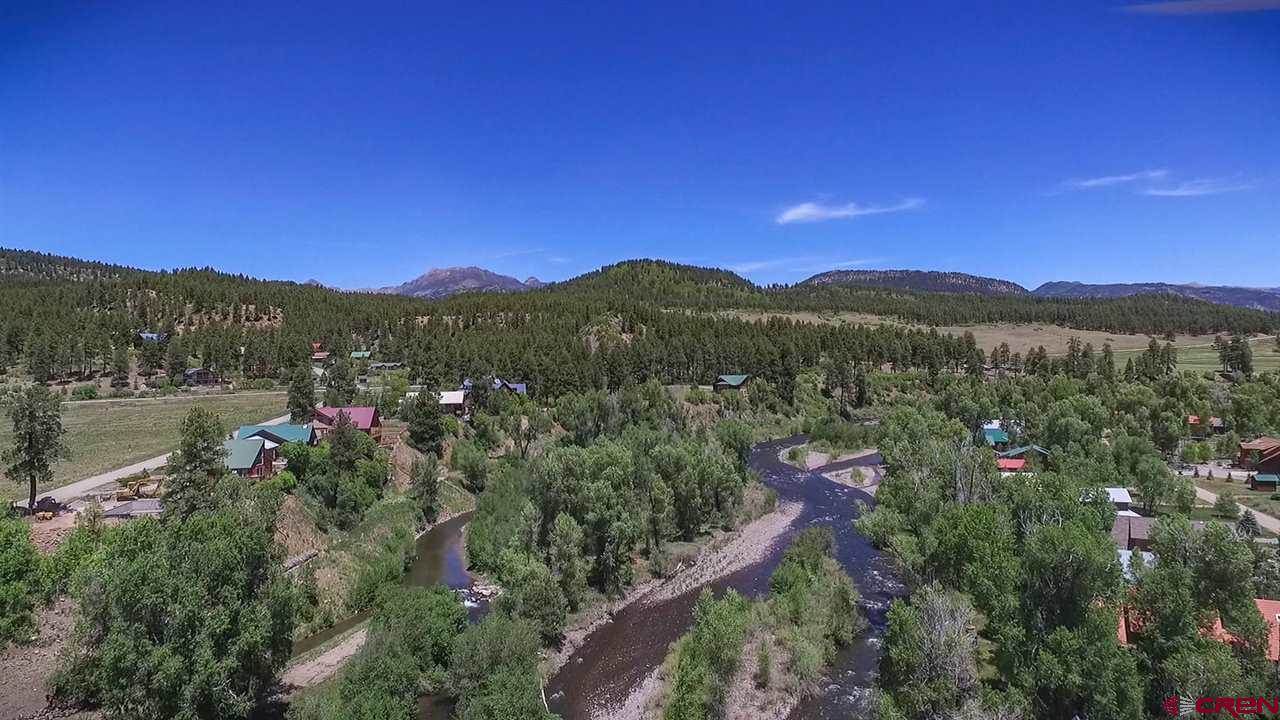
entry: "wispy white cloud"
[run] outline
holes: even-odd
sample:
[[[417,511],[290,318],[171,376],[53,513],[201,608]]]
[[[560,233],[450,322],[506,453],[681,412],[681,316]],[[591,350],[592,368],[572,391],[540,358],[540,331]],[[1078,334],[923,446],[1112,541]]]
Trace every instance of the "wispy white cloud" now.
[[[1252,184],[1235,180],[1223,178],[1206,178],[1186,181],[1169,187],[1153,187],[1145,189],[1141,192],[1147,196],[1163,197],[1197,197],[1243,191],[1252,189]]]
[[[808,223],[851,218],[869,215],[899,212],[916,209],[924,205],[925,201],[921,198],[907,198],[895,204],[883,206],[863,205],[854,202],[838,205],[833,205],[814,202],[807,202],[786,208],[776,218],[776,224]]]
[[[1168,176],[1169,172],[1165,169],[1150,169],[1126,174],[1103,176],[1091,178],[1066,180],[1062,183],[1063,187],[1079,190],[1093,189],[1120,185],[1142,181],[1159,180]]]
[[[882,258],[872,258],[845,260],[833,260],[819,256],[785,256],[774,258],[738,262],[727,265],[727,269],[739,274],[748,274],[763,271],[773,271],[783,273],[807,273],[861,266],[882,262]]]
[[[538,254],[547,252],[546,248],[528,248],[524,249],[517,249],[499,252],[495,254],[490,255],[489,259],[494,260]]]
[[[1151,2],[1124,6],[1121,9],[1128,13],[1154,15],[1188,15],[1253,12],[1271,10],[1280,10],[1280,0],[1178,0],[1169,2]]]

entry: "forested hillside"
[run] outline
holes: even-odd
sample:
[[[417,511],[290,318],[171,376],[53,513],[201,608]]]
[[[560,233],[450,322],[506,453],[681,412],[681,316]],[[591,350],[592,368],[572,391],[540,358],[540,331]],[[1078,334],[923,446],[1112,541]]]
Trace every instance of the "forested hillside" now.
[[[869,286],[893,289],[929,292],[966,293],[982,295],[1027,295],[1028,291],[1016,283],[995,278],[972,275],[967,273],[911,270],[834,270],[812,276],[800,284],[807,285]]]
[[[974,365],[983,351],[969,338],[891,327],[817,327],[776,319],[757,323],[711,316],[713,309],[840,310],[896,317],[926,326],[989,322],[1045,323],[1123,333],[1271,332],[1280,322],[1280,315],[1215,305],[1166,295],[1136,296],[1110,300],[989,297],[826,286],[758,287],[731,272],[646,260],[622,262],[559,284],[517,295],[469,293],[434,302],[398,296],[338,292],[311,285],[261,280],[203,269],[152,272],[20,251],[0,250],[0,368],[21,370],[43,380],[71,378],[104,371],[132,349],[144,371],[181,369],[198,363],[231,377],[276,378],[306,358],[314,341],[333,351],[374,349],[378,360],[407,362],[414,380],[429,384],[456,382],[461,375],[494,372],[531,381],[539,394],[622,385],[629,379],[653,377],[668,383],[706,382],[719,373],[750,370],[785,388],[798,369],[832,353],[901,369],[958,370]],[[161,333],[161,343],[143,343],[140,332]]]

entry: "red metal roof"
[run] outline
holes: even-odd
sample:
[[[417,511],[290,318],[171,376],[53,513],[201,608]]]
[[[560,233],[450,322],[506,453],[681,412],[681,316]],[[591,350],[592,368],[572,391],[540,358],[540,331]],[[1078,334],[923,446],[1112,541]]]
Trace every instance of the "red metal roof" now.
[[[998,469],[1002,471],[1015,472],[1023,469],[1026,464],[1026,460],[1022,458],[998,458],[997,463]]]
[[[315,409],[316,418],[325,424],[331,426],[335,424],[339,413],[346,413],[357,429],[370,432],[377,418],[377,408],[367,406],[335,407],[328,407],[322,406]]]

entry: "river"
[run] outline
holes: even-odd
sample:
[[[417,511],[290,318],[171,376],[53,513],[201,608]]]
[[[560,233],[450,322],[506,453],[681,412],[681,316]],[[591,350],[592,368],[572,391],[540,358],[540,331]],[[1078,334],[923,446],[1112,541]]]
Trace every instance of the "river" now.
[[[836,556],[861,593],[859,605],[869,622],[868,630],[842,651],[818,694],[803,701],[789,717],[793,720],[821,720],[866,717],[889,602],[903,591],[890,562],[853,530],[852,523],[858,516],[857,501],[873,506],[874,498],[862,490],[835,483],[819,474],[795,468],[779,460],[779,453],[806,440],[800,436],[755,445],[748,462],[766,485],[777,491],[780,501],[801,503],[803,511],[761,561],[708,585],[718,594],[730,588],[755,598],[767,593],[768,581],[790,540],[807,526],[831,526],[836,540]],[[690,628],[693,607],[701,587],[669,600],[650,604],[640,600],[618,612],[612,621],[593,633],[549,682],[546,689],[551,709],[566,720],[585,720],[606,715],[608,708],[619,705],[662,661],[670,645]],[[473,582],[464,565],[463,530],[473,513],[466,513],[435,526],[417,540],[417,554],[404,580],[409,585],[445,584],[467,597]],[[304,653],[366,620],[364,613],[296,643],[295,654]],[[428,697],[422,704],[422,717],[448,717],[450,706]],[[845,464],[875,466],[881,463],[880,455],[870,455]],[[473,622],[488,609],[483,603],[467,602]]]
[[[832,527],[836,541],[836,556],[859,590],[861,608],[870,623],[867,631],[841,652],[820,692],[802,702],[790,716],[793,720],[868,717],[867,703],[872,689],[889,602],[904,591],[890,562],[853,530],[852,523],[858,516],[857,501],[873,506],[874,498],[866,492],[830,481],[821,475],[796,468],[781,461],[778,455],[787,448],[805,441],[801,436],[755,445],[748,462],[766,485],[776,490],[781,501],[800,502],[804,510],[762,561],[710,584],[716,594],[730,588],[755,598],[767,592],[769,579],[791,539],[804,528],[817,524]],[[594,715],[602,717],[619,704],[661,663],[670,644],[690,628],[693,606],[701,587],[670,600],[647,605],[642,599],[618,612],[610,623],[594,633],[550,681],[547,688],[551,709],[567,720],[588,720]],[[875,466],[883,462],[878,455],[870,455],[849,464]]]

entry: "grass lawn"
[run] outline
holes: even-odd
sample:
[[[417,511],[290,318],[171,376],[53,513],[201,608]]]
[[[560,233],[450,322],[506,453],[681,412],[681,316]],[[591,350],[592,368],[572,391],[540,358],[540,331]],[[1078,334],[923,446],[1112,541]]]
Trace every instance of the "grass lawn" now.
[[[63,403],[64,440],[72,455],[55,466],[53,483],[39,487],[42,491],[160,455],[175,448],[178,442],[178,423],[191,407],[198,403],[219,414],[228,431],[239,425],[261,422],[284,414],[287,394],[283,392],[237,394]],[[4,481],[0,495],[3,499],[26,497],[26,489],[15,484]],[[12,426],[6,419],[0,426],[0,447],[8,448],[12,440]]]
[[[1229,482],[1222,478],[1216,478],[1211,480],[1203,477],[1192,479],[1196,485],[1204,489],[1219,495],[1227,491],[1233,493],[1237,502],[1259,512],[1275,517],[1280,517],[1280,500],[1272,500],[1270,491],[1251,491],[1244,482],[1239,479]],[[1243,471],[1233,473],[1237,479],[1244,475]]]

